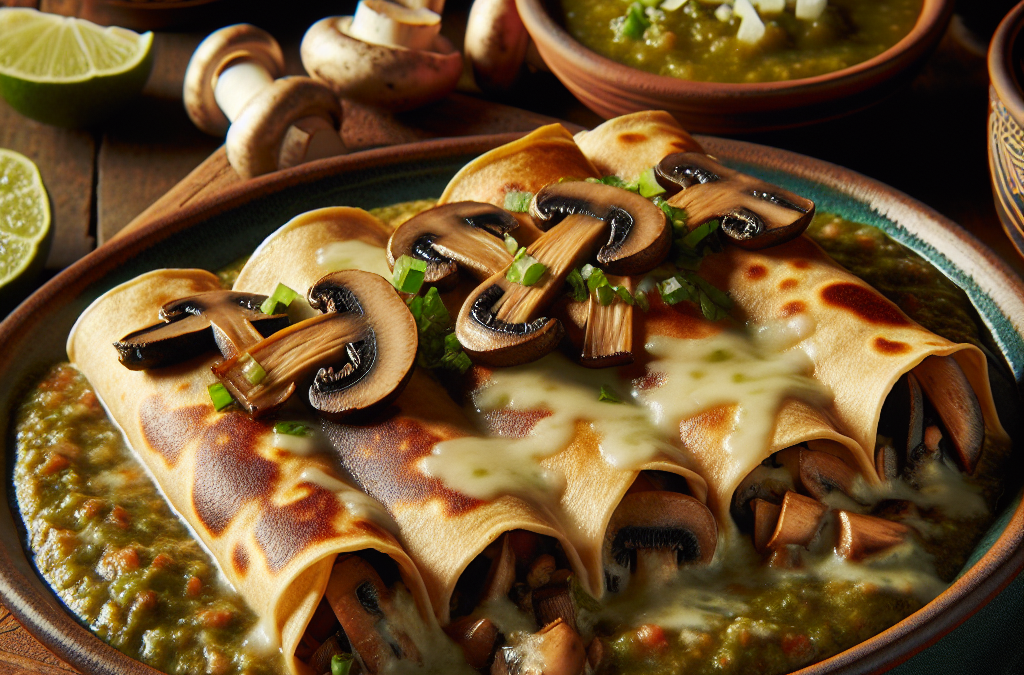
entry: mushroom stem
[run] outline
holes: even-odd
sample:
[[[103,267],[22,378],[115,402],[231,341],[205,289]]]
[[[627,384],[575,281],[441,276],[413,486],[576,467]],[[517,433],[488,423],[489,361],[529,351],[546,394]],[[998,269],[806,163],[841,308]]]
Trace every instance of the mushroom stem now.
[[[282,169],[292,167],[307,162],[330,157],[345,153],[347,149],[337,129],[326,118],[315,116],[309,116],[297,120],[286,132],[279,151],[278,167]]]
[[[789,545],[809,546],[819,531],[824,517],[828,511],[828,507],[820,502],[794,492],[787,492],[783,500],[777,524],[771,538],[766,544],[766,548],[770,550],[776,550]]]
[[[580,362],[584,367],[601,368],[625,365],[633,362],[632,345],[633,321],[633,307],[625,302],[615,301],[606,306],[601,304],[593,293],[589,295],[588,302],[588,311]],[[618,277],[610,276],[607,281],[614,286],[623,285],[632,293],[633,287],[630,277]]]
[[[840,526],[839,541],[836,549],[839,554],[849,560],[858,561],[870,555],[881,552],[905,541],[910,532],[909,528],[902,524],[881,518],[839,510],[837,514]]]
[[[243,108],[259,93],[274,82],[274,77],[261,62],[245,59],[234,63],[223,70],[217,77],[214,89],[214,97],[216,102],[229,121],[233,122],[238,116]]]
[[[516,557],[509,537],[507,533],[502,536],[502,542],[500,552],[492,564],[485,586],[484,602],[495,600],[507,596],[515,581],[516,569]]]
[[[754,513],[754,523],[753,542],[756,550],[763,553],[768,550],[768,544],[772,539],[776,529],[781,511],[781,505],[759,498],[755,498],[750,502]]]
[[[348,30],[349,36],[372,44],[420,50],[429,49],[434,39],[439,33],[441,25],[441,16],[425,7],[413,8],[385,0],[359,0],[352,22]]]
[[[397,631],[390,618],[394,613],[390,592],[372,566],[357,554],[339,557],[334,566],[326,588],[325,595],[365,671],[371,675],[378,673],[388,664],[395,660],[420,661],[420,653],[406,634]]]

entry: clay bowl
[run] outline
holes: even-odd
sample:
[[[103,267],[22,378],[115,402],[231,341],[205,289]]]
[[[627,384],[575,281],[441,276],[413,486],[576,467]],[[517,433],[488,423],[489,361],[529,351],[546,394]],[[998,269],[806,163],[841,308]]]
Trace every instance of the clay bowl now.
[[[1024,168],[1024,94],[1021,87],[1024,79],[1024,1],[1015,7],[1001,22],[992,39],[988,54],[988,68],[990,80],[989,98],[988,153],[991,179],[996,209],[1004,230],[1018,251],[1024,255]]]
[[[27,387],[52,363],[65,359],[65,340],[75,319],[91,301],[110,288],[148,270],[166,267],[198,267],[215,270],[252,251],[263,239],[291,217],[309,209],[341,204],[374,207],[407,200],[436,197],[459,168],[478,154],[518,137],[514,134],[429,141],[368,151],[320,161],[247,181],[118,237],[60,273],[24,302],[0,326],[0,449],[6,473],[0,489],[0,600],[30,632],[63,659],[87,675],[156,675],[156,671],[110,648],[77,622],[36,571],[26,550],[25,534],[12,493],[12,414]],[[743,142],[701,137],[699,142],[723,162],[815,199],[820,207],[879,227],[923,255],[965,289],[996,339],[1007,367],[992,370],[1003,421],[1010,427],[1023,416],[1017,390],[1024,375],[1024,283],[977,240],[934,211],[885,185],[822,161]],[[799,675],[878,673],[910,659],[899,673],[1002,673],[1013,659],[1022,657],[1019,630],[1024,584],[1024,508],[1020,501],[1022,476],[1018,463],[1001,513],[959,578],[942,595],[894,627],[842,653],[799,671]]]
[[[691,132],[733,134],[789,128],[840,117],[869,107],[909,84],[942,38],[952,14],[955,0],[924,0],[920,16],[910,33],[891,48],[869,60],[835,72],[809,78],[765,83],[721,83],[690,81],[650,73],[614,62],[581,45],[559,23],[558,0],[516,0],[519,13],[543,60],[559,80],[586,106],[605,119],[632,112],[658,108],[670,112]]]
[[[151,1],[129,0],[82,0],[76,11],[75,15],[101,25],[123,27],[138,31],[182,29],[213,25],[228,18],[226,11],[236,4],[235,0],[159,0]]]

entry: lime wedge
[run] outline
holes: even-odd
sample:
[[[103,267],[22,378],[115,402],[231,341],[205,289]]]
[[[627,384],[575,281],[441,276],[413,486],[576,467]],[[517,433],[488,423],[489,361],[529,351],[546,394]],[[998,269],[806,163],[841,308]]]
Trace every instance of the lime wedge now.
[[[51,226],[51,216],[49,200],[36,165],[26,157],[13,151],[0,148],[0,311],[5,313],[22,298],[41,270],[49,249]]]
[[[0,93],[10,105],[26,116],[46,123],[69,127],[91,126],[137,95],[143,87],[152,67],[152,33],[139,34],[119,27],[102,27],[84,20],[49,14],[23,8],[1,8],[0,13]]]

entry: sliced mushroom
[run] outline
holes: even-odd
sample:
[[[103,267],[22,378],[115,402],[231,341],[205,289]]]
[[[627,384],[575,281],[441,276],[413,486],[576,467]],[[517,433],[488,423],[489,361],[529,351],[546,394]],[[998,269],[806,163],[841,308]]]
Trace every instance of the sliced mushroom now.
[[[518,221],[507,211],[494,205],[477,202],[456,202],[438,206],[418,214],[398,227],[389,239],[387,248],[388,264],[393,268],[397,259],[404,255],[426,261],[428,265],[423,278],[426,283],[447,287],[453,285],[460,266],[470,271],[477,279],[482,280],[499,272],[512,262],[512,255],[505,246],[504,237],[506,233],[518,227]]]
[[[331,672],[331,660],[334,655],[343,654],[351,654],[350,648],[347,638],[342,631],[337,635],[331,636],[320,645],[308,661],[308,664],[314,673],[321,674]]]
[[[597,259],[606,273],[621,275],[641,274],[649,271],[664,261],[668,254],[671,242],[671,229],[662,210],[651,201],[633,192],[612,186],[584,181],[571,181],[547,185],[535,195],[530,206],[530,214],[540,229],[548,230],[571,215],[585,215],[607,223],[607,241],[597,253]]]
[[[923,441],[925,413],[924,397],[917,378],[911,371],[899,378],[886,398],[880,415],[879,431],[892,439],[895,466],[886,466],[886,472],[896,470],[893,478],[910,463],[910,459],[916,454]],[[890,459],[888,464],[894,464]]]
[[[765,547],[770,550],[778,550],[785,546],[796,545],[807,548],[813,540],[821,527],[825,515],[828,511],[828,507],[820,502],[794,492],[787,492],[782,503],[776,527]]]
[[[592,672],[597,673],[601,673],[601,667],[604,662],[607,648],[603,640],[599,637],[595,637],[587,648],[587,662]]]
[[[849,560],[858,561],[902,543],[910,535],[910,528],[902,524],[881,518],[841,510],[836,512],[840,527],[839,540],[836,550],[843,557]]]
[[[607,575],[618,577],[621,569],[638,578],[656,583],[671,577],[684,564],[706,565],[712,560],[717,544],[717,525],[709,509],[701,502],[690,496],[668,491],[646,491],[627,494],[612,515],[604,538],[603,553]],[[621,582],[610,585],[621,588]]]
[[[235,356],[288,325],[288,317],[284,314],[266,315],[259,310],[267,296],[223,290],[203,293],[175,300],[162,306],[159,316],[164,321],[131,333],[114,344],[121,364],[132,370],[156,368],[180,362],[217,348],[227,358]]]
[[[371,675],[378,673],[392,662],[404,660],[416,663],[421,661],[420,654],[408,635],[397,629],[390,619],[394,614],[391,593],[371,565],[358,555],[339,556],[334,566],[326,588],[325,595],[344,631],[358,660],[365,671]]]
[[[985,431],[984,420],[978,399],[962,369],[952,356],[929,356],[913,370],[925,395],[938,414],[956,453],[956,461],[966,473],[973,473],[982,449]]]
[[[418,340],[415,321],[391,284],[378,275],[357,270],[346,270],[327,275],[309,289],[308,300],[311,307],[325,313],[295,324],[256,344],[245,353],[215,366],[214,371],[239,403],[256,417],[282,405],[300,384],[313,380],[309,390],[309,403],[324,415],[335,417],[369,411],[386,405],[400,393],[411,376]],[[253,378],[254,369],[263,375]]]
[[[586,665],[587,655],[580,635],[563,621],[559,619],[545,626],[530,639],[520,644],[507,646],[499,650],[491,669],[491,675],[581,675]]]
[[[502,538],[499,553],[493,562],[484,585],[484,589],[483,602],[499,599],[507,596],[516,579],[516,557],[513,549],[511,537],[506,533]]]
[[[594,368],[602,368],[626,365],[633,362],[632,344],[633,322],[633,306],[624,302],[614,301],[608,305],[602,305],[592,292],[588,300],[588,308],[582,351],[579,360],[582,366]],[[634,286],[630,277],[609,276],[607,281],[614,286],[623,286],[632,293]]]
[[[451,623],[444,629],[447,634],[462,650],[467,663],[473,668],[477,670],[485,668],[492,662],[500,640],[501,634],[493,622],[486,618],[463,617]]]
[[[548,268],[537,284],[526,286],[506,280],[507,267],[478,286],[463,305],[456,323],[456,334],[465,351],[478,362],[495,366],[515,365],[536,360],[555,348],[564,334],[564,329],[558,320],[541,314],[563,291],[565,280],[571,270],[591,258],[603,239],[605,226],[603,222],[586,216],[572,216],[546,232],[526,249],[528,253]]]
[[[899,476],[900,470],[898,454],[894,446],[890,443],[883,443],[878,446],[876,450],[875,463],[877,474],[882,481],[889,481],[894,480]]]
[[[534,589],[532,593],[532,604],[535,617],[539,625],[546,625],[558,619],[562,620],[574,630],[578,630],[576,621],[577,615],[577,610],[571,594],[571,581],[567,573],[560,578]]]
[[[722,232],[735,244],[746,249],[760,249],[793,239],[805,230],[814,215],[815,206],[812,201],[776,186],[726,167],[707,155],[697,152],[685,152],[668,155],[656,166],[656,174],[661,185],[669,191],[677,193],[668,200],[671,205],[685,209],[687,214],[687,226],[692,229],[714,219],[719,219]]]
[[[820,501],[833,491],[838,490],[848,496],[852,496],[853,486],[857,475],[856,471],[840,458],[827,452],[801,449],[799,452],[798,473],[801,485],[810,496]]]
[[[755,497],[750,504],[754,515],[753,538],[755,549],[759,552],[766,552],[777,527],[782,508],[779,504]]]
[[[306,33],[301,44],[301,59],[306,71],[313,77],[327,84],[338,97],[394,111],[412,109],[444,97],[454,89],[462,70],[462,56],[445,37],[436,33],[440,20],[424,22],[421,18],[428,16],[428,9],[414,10],[415,15],[390,6],[394,3],[376,3],[379,13],[362,1],[355,17],[373,18],[371,22],[357,24],[353,16],[328,17],[313,24]],[[396,44],[405,39],[410,39],[411,45]]]
[[[780,504],[787,491],[795,490],[794,472],[784,466],[776,455],[765,460],[751,471],[734,491],[730,512],[740,529],[747,531],[753,526],[754,519],[753,501],[759,499],[774,504]]]

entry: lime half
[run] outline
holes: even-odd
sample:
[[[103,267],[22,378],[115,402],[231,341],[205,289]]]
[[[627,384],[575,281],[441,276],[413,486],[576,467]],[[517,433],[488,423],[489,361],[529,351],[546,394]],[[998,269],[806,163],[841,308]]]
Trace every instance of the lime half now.
[[[0,93],[10,105],[26,116],[46,123],[69,127],[91,126],[138,94],[146,82],[152,67],[152,33],[139,34],[129,30],[115,27],[102,27],[87,21],[20,8],[2,8],[0,12]]]
[[[0,311],[6,313],[29,289],[29,285],[35,280],[42,268],[50,245],[51,215],[49,200],[38,170],[34,163],[23,155],[10,150],[0,148]]]

